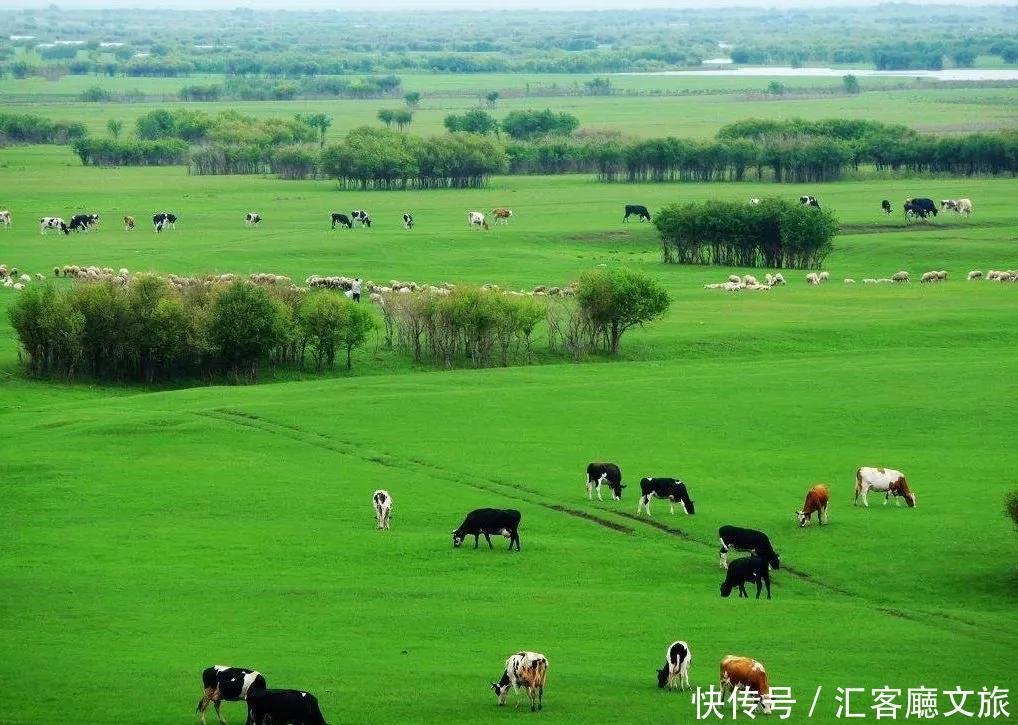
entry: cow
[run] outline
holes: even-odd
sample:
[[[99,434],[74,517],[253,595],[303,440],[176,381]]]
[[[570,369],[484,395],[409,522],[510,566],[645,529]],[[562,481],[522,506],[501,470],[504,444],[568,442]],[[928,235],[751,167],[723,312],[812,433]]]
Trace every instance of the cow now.
[[[206,721],[206,710],[209,703],[213,703],[220,723],[227,723],[220,711],[221,701],[236,701],[245,700],[252,689],[266,689],[266,682],[264,677],[260,672],[250,669],[217,665],[206,669],[202,672],[203,694],[195,711],[201,713],[201,723],[205,725]]]
[[[972,211],[972,202],[968,199],[963,199],[953,200],[947,199],[945,200],[941,200],[941,209],[949,209],[953,211],[957,214],[962,214],[969,215]]]
[[[70,233],[70,229],[62,218],[56,217],[44,217],[40,219],[40,233],[44,235],[51,229],[57,229],[63,232],[65,235]]]
[[[646,221],[651,221],[651,216],[646,206],[642,205],[625,205],[624,210],[625,211],[623,221],[626,222],[630,216],[635,215],[639,217],[641,222]]]
[[[815,196],[808,195],[804,195],[799,198],[800,203],[805,206],[809,206],[817,208],[820,208],[820,204]]]
[[[134,230],[136,223],[136,219],[132,216],[124,216],[123,219],[124,230]]]
[[[658,687],[663,688],[675,689],[677,679],[680,690],[690,689],[688,670],[691,663],[691,652],[687,643],[683,641],[674,641],[666,650],[665,666],[657,671]]]
[[[892,206],[890,200],[884,199],[881,203],[881,207],[884,213],[890,215],[892,212]]]
[[[403,225],[406,230],[410,230],[413,228],[414,220],[412,215],[408,213],[403,213]]]
[[[171,228],[175,229],[175,225],[177,218],[175,214],[167,212],[162,212],[155,214],[152,218],[154,229],[157,233],[162,231],[167,228]]]
[[[253,226],[259,223],[262,219],[260,214],[253,212],[249,212],[245,214],[245,224],[248,226]]]
[[[468,224],[471,228],[475,227],[478,228],[489,229],[489,226],[483,213],[472,211],[467,213]]]
[[[90,227],[97,225],[99,221],[99,214],[77,214],[72,217],[68,227],[69,231],[81,231],[87,234]]]
[[[867,494],[869,490],[873,490],[885,493],[885,506],[891,497],[895,497],[896,505],[900,506],[900,499],[904,497],[909,507],[916,507],[916,497],[909,487],[905,477],[900,471],[878,467],[860,467],[856,472],[856,492],[854,505],[858,505],[860,499],[864,506],[868,507]]]
[[[734,560],[728,567],[725,581],[720,585],[720,593],[723,598],[729,597],[734,587],[738,587],[740,598],[749,598],[744,585],[747,581],[756,583],[757,592],[755,598],[760,599],[762,586],[766,585],[768,599],[771,599],[771,588],[768,564],[760,557],[753,555]]]
[[[646,477],[640,480],[641,492],[641,497],[638,503],[637,515],[645,509],[647,514],[651,515],[649,506],[652,497],[669,500],[671,514],[674,515],[674,503],[679,502],[686,514],[695,514],[694,503],[690,498],[685,484],[681,481],[673,478],[656,478]]]
[[[263,689],[252,689],[248,694],[248,725],[327,725],[315,696],[305,691],[278,689]]]
[[[2,224],[5,230],[9,230],[12,224],[11,212],[8,210],[0,210],[0,224]]]
[[[625,486],[622,482],[622,474],[620,469],[615,463],[601,462],[589,463],[586,470],[586,487],[588,494],[588,499],[592,500],[594,488],[596,488],[598,500],[602,500],[601,485],[607,485],[612,492],[613,500],[621,500],[622,490]]]
[[[492,210],[492,215],[496,223],[508,224],[513,214],[511,209],[499,207]]]
[[[393,500],[386,490],[377,490],[372,494],[373,505],[375,512],[377,523],[379,529],[389,529],[389,522]]]
[[[758,205],[761,203],[761,199],[759,198],[754,197],[749,199],[749,203],[752,205]]]
[[[338,224],[345,226],[349,229],[353,229],[353,224],[350,218],[346,214],[333,212],[331,215],[331,228],[335,229]]]
[[[518,530],[522,515],[516,510],[505,510],[485,508],[471,511],[460,526],[452,532],[454,549],[460,547],[467,535],[475,535],[475,549],[478,549],[479,535],[484,535],[489,547],[493,550],[493,545],[490,538],[491,534],[506,536],[509,540],[509,550],[511,551],[515,542],[516,550],[520,551],[520,540]]]
[[[741,551],[750,551],[766,561],[773,569],[778,570],[780,566],[779,556],[774,550],[766,534],[760,531],[728,525],[719,528],[718,532],[721,543],[720,554],[720,566],[728,569],[727,554],[730,549]]]
[[[907,198],[904,204],[904,215],[906,220],[911,216],[915,218],[927,219],[929,215],[936,217],[938,213],[937,207],[933,200],[928,198]]]
[[[359,222],[362,226],[371,227],[372,221],[368,213],[363,210],[355,210],[351,212],[351,219],[355,222]]]
[[[812,514],[816,512],[818,524],[822,526],[825,523],[829,523],[828,517],[829,497],[829,487],[825,484],[816,484],[807,491],[805,502],[802,510],[795,511],[801,528],[809,525]]]
[[[521,651],[507,658],[504,671],[498,683],[491,682],[491,687],[496,696],[499,706],[505,705],[509,688],[513,689],[515,696],[515,707],[519,707],[519,692],[520,686],[525,687],[531,703],[531,712],[541,710],[543,706],[543,693],[546,682],[548,663],[547,658],[541,653],[525,651]]]
[[[729,691],[734,696],[736,690],[741,687],[745,690],[755,694],[759,705],[765,714],[770,714],[771,708],[768,678],[764,666],[759,662],[750,658],[731,655],[727,655],[720,662],[720,676],[721,696],[724,701]]]

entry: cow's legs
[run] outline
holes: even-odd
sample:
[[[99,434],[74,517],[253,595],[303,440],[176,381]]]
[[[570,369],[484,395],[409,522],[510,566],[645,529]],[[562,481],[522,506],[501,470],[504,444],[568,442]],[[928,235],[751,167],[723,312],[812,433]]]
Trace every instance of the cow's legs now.
[[[222,716],[220,708],[221,708],[221,700],[214,700],[214,705],[216,712],[217,717],[221,725],[226,725],[226,719]]]
[[[721,541],[721,547],[719,553],[720,558],[719,562],[719,566],[724,569],[728,569],[727,557],[728,549],[723,539]]]
[[[739,583],[738,587],[740,592],[740,598],[748,598],[748,594],[745,588],[745,581]]]
[[[588,477],[585,484],[588,495],[588,500],[592,500],[593,496],[593,489],[594,485],[592,480]]]
[[[475,534],[475,549],[479,548],[478,547],[479,541],[479,534]]]
[[[599,501],[603,500],[601,492],[601,486],[605,483],[607,474],[602,474],[600,478],[598,479],[597,484],[597,493]]]
[[[675,516],[674,515],[674,499],[670,498],[669,499],[670,511],[671,515]]]
[[[485,531],[486,532],[482,532],[488,544],[490,549],[493,549],[493,545],[490,538],[489,534]]]
[[[206,710],[209,704],[211,692],[208,688],[206,688],[202,697],[198,704],[197,711],[201,713],[201,719],[202,725],[206,725]]]
[[[682,689],[690,689],[688,674],[690,659],[688,652],[687,655],[680,668],[680,684]]]

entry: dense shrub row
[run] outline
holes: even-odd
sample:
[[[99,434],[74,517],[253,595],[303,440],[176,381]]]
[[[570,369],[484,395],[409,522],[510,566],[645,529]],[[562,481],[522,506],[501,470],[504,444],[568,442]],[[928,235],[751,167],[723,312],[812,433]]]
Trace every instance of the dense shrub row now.
[[[79,122],[55,122],[47,118],[32,114],[22,114],[0,113],[0,146],[4,143],[67,144],[86,136],[87,132],[85,125]]]
[[[152,140],[120,139],[87,137],[73,142],[72,148],[79,157],[83,165],[102,166],[113,166],[132,165],[136,166],[155,165],[176,165],[186,163],[189,146],[186,142],[176,139]]]

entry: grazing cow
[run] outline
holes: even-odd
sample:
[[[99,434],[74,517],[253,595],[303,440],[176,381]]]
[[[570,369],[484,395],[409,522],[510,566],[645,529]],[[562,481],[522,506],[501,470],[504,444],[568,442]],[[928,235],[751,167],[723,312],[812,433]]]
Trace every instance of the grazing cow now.
[[[949,209],[953,211],[957,214],[962,214],[969,215],[972,211],[972,202],[968,199],[964,199],[952,200],[949,199],[945,200],[941,200],[941,209]]]
[[[351,219],[346,214],[333,212],[331,215],[331,228],[335,229],[338,224],[345,226],[349,229],[354,228]]]
[[[413,228],[414,220],[412,215],[408,213],[403,213],[403,222],[405,230],[410,230]]]
[[[5,230],[5,231],[11,227],[12,221],[11,214],[9,210],[0,210],[0,224],[2,224]]]
[[[917,219],[927,219],[929,215],[936,217],[938,213],[937,207],[933,200],[928,198],[910,198],[905,200],[904,207],[904,215],[907,221],[910,216]]]
[[[167,228],[171,228],[175,229],[175,225],[177,218],[175,214],[166,212],[161,212],[154,215],[152,219],[155,231],[160,232]]]
[[[354,222],[360,222],[361,226],[371,227],[372,221],[368,213],[363,210],[355,210],[351,212],[351,217]]]
[[[496,223],[508,224],[513,214],[511,209],[501,207],[493,209],[492,215]]]
[[[669,500],[671,514],[674,515],[674,503],[679,502],[686,514],[695,514],[694,503],[690,498],[685,484],[681,481],[673,478],[658,478],[646,477],[640,480],[641,492],[641,497],[638,503],[637,515],[645,509],[647,514],[651,515],[649,505],[652,497]]]
[[[892,208],[890,200],[884,199],[881,203],[881,207],[884,213],[890,215],[892,212]]]
[[[646,206],[642,205],[625,205],[625,212],[623,222],[626,222],[631,215],[636,215],[639,217],[641,222],[646,221],[651,221],[651,216]]]
[[[829,522],[828,518],[829,496],[829,487],[825,484],[816,484],[807,491],[803,509],[796,512],[801,527],[807,526],[810,522],[811,516],[815,511],[819,525]]]
[[[493,545],[490,538],[491,534],[506,536],[509,540],[509,550],[512,550],[514,542],[518,552],[520,548],[520,540],[518,530],[522,515],[516,510],[505,510],[484,508],[471,511],[460,526],[452,532],[453,542],[454,547],[459,548],[467,535],[475,535],[475,549],[478,549],[479,535],[484,535],[489,547],[493,549]]]
[[[860,499],[864,506],[868,507],[867,495],[869,490],[873,490],[886,493],[884,506],[893,495],[896,500],[896,505],[900,505],[900,499],[904,497],[909,507],[916,507],[916,497],[909,487],[905,477],[900,471],[878,467],[860,467],[856,473],[856,492],[854,505],[858,505]]]
[[[779,556],[774,550],[766,534],[755,530],[726,525],[719,528],[718,532],[721,543],[720,554],[720,566],[728,569],[727,554],[730,549],[752,552],[763,559],[776,571],[780,566]]]
[[[691,663],[691,652],[686,641],[674,641],[666,650],[666,657],[665,666],[657,672],[659,688],[675,689],[677,678],[679,688],[683,690],[690,689],[688,670]]]
[[[70,233],[70,229],[62,218],[56,217],[44,217],[40,219],[40,233],[45,235],[49,229],[57,229],[65,233],[65,235]]]
[[[301,690],[267,689],[252,689],[248,695],[248,725],[327,725],[321,711],[316,697],[310,693]]]
[[[767,674],[763,665],[757,661],[750,658],[731,655],[727,655],[720,662],[720,676],[721,696],[723,701],[729,692],[734,696],[736,690],[740,687],[756,695],[759,705],[765,714],[769,714],[771,710],[771,705],[769,701],[769,686]]]
[[[768,599],[771,599],[771,590],[768,564],[760,557],[753,555],[734,560],[728,567],[725,581],[720,585],[720,593],[723,598],[729,597],[734,587],[738,587],[740,598],[749,598],[744,585],[747,581],[756,583],[757,590],[756,599],[760,598],[762,586],[766,585]]]
[[[801,204],[804,205],[813,207],[820,208],[819,202],[816,197],[809,195],[804,195],[799,198]]]
[[[588,499],[592,500],[594,488],[596,488],[598,499],[602,501],[601,486],[606,485],[611,489],[613,500],[621,500],[622,489],[626,487],[622,482],[622,474],[620,469],[615,463],[601,462],[589,463],[586,470],[586,487],[588,494]]]
[[[245,224],[248,226],[253,226],[259,223],[262,219],[259,213],[249,212],[245,216]]]
[[[372,497],[377,523],[379,529],[389,529],[389,522],[392,505],[392,499],[388,492],[384,490],[376,490]]]
[[[124,230],[134,230],[136,223],[134,216],[124,216],[123,218]]]
[[[73,216],[68,227],[69,231],[81,231],[87,234],[90,227],[99,225],[99,214],[79,214]]]
[[[468,225],[472,227],[482,228],[486,230],[490,228],[483,213],[472,211],[467,213]]]
[[[201,713],[201,723],[205,725],[206,721],[206,710],[209,704],[213,702],[220,724],[226,722],[220,711],[221,701],[238,701],[247,699],[249,692],[254,689],[263,689],[267,686],[264,676],[256,670],[218,665],[205,669],[202,674],[203,695],[195,711]]]
[[[750,198],[749,203],[752,205],[758,205],[762,202],[760,198],[757,198],[753,197],[755,198]]]
[[[531,712],[543,709],[543,693],[546,682],[548,663],[547,659],[542,653],[522,651],[512,655],[506,660],[505,669],[498,683],[492,682],[491,687],[496,696],[499,706],[505,705],[509,688],[513,689],[515,696],[515,707],[519,707],[519,692],[520,686],[525,687],[531,703]]]

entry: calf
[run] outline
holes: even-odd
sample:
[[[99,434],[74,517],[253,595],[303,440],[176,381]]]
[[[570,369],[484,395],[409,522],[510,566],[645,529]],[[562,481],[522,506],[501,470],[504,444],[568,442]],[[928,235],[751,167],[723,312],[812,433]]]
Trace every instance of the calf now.
[[[513,214],[512,210],[507,208],[500,208],[493,209],[492,215],[495,219],[495,223],[499,223],[508,224]]]
[[[493,549],[493,545],[490,538],[491,534],[506,536],[509,540],[509,550],[512,550],[514,543],[518,552],[520,548],[520,541],[518,530],[522,515],[516,510],[504,510],[486,508],[475,510],[469,513],[459,527],[452,532],[453,546],[459,548],[467,535],[475,535],[475,549],[478,549],[479,535],[484,535],[489,547]]]
[[[245,216],[245,224],[248,226],[253,226],[259,223],[262,219],[259,213],[249,212]]]
[[[635,215],[639,217],[641,222],[651,220],[651,216],[646,206],[642,205],[625,205],[625,210],[623,222],[626,222],[630,216]]]
[[[757,590],[756,599],[760,599],[762,585],[766,585],[768,599],[771,599],[771,589],[768,564],[758,556],[753,555],[735,560],[728,567],[725,581],[721,585],[720,590],[721,596],[727,598],[735,587],[739,588],[740,598],[749,598],[744,585],[747,581],[755,582]]]
[[[368,213],[363,210],[355,210],[351,212],[351,219],[356,222],[360,222],[362,226],[371,227],[372,222]]]
[[[808,195],[804,195],[799,198],[799,200],[802,205],[820,208],[819,202],[815,196]]]
[[[414,220],[412,215],[408,213],[403,213],[403,222],[405,230],[410,230],[413,228]]]
[[[352,229],[353,225],[351,219],[346,214],[338,213],[331,213],[331,228],[335,229],[338,224],[345,226],[349,229]]]
[[[776,571],[780,566],[779,556],[774,550],[767,536],[762,532],[755,530],[727,525],[719,528],[718,532],[721,544],[720,553],[720,566],[728,569],[727,556],[729,549],[741,551],[750,551],[764,560]]]
[[[220,724],[226,722],[220,711],[221,701],[238,701],[247,699],[249,692],[253,689],[263,689],[267,686],[264,676],[256,670],[218,665],[205,669],[202,674],[203,694],[195,711],[201,713],[201,723],[205,725],[206,721],[206,710],[209,704],[213,702]]]
[[[671,478],[644,478],[640,480],[641,492],[641,497],[638,504],[637,515],[645,509],[647,514],[651,515],[649,505],[652,497],[669,500],[671,514],[674,515],[674,502],[680,502],[686,515],[695,513],[693,501],[689,497],[686,486],[682,481]]]
[[[389,522],[392,505],[392,499],[386,490],[378,490],[373,493],[372,499],[378,526],[379,529],[389,529]]]
[[[490,228],[486,220],[485,215],[479,212],[473,211],[467,213],[468,223],[470,227],[482,228],[486,230]]]
[[[0,210],[0,224],[2,224],[6,232],[10,228],[12,223],[11,214],[9,210]]]
[[[124,230],[134,230],[136,223],[135,218],[131,216],[124,216],[123,218]]]
[[[657,672],[659,688],[675,689],[677,678],[679,682],[679,688],[683,690],[690,688],[688,676],[688,670],[691,663],[691,652],[686,641],[674,641],[666,650],[666,657],[665,666]]]
[[[44,217],[40,219],[40,233],[44,235],[51,229],[57,229],[65,233],[65,235],[70,233],[70,229],[62,218],[56,217]]]
[[[626,487],[622,482],[622,476],[620,468],[615,463],[596,462],[588,464],[586,471],[586,487],[588,494],[588,499],[592,500],[593,491],[596,487],[598,499],[602,501],[601,485],[607,485],[612,491],[613,500],[621,500],[622,489]]]
[[[856,491],[854,505],[858,505],[860,499],[864,506],[868,507],[867,494],[870,489],[885,493],[884,506],[893,495],[896,500],[896,505],[900,505],[900,499],[904,497],[909,507],[916,507],[916,497],[909,487],[905,477],[900,471],[885,468],[861,467],[856,471]]]
[[[751,658],[729,655],[720,660],[720,682],[722,700],[730,692],[734,696],[736,690],[741,687],[756,695],[759,705],[765,714],[769,714],[771,710],[769,699],[769,686],[767,674],[762,664]]]
[[[804,527],[809,524],[812,514],[816,512],[818,524],[821,525],[828,523],[829,487],[824,484],[818,484],[813,486],[808,490],[804,504],[803,509],[796,512],[799,521],[800,527]]]
[[[327,725],[315,696],[308,692],[297,690],[284,690],[252,689],[248,695],[248,725]]]
[[[526,688],[531,704],[531,712],[543,709],[543,692],[546,681],[548,661],[544,655],[536,652],[522,651],[512,655],[506,660],[505,669],[498,683],[492,682],[491,687],[496,696],[499,706],[505,705],[509,688],[513,689],[515,696],[515,707],[519,707],[519,689],[521,685]]]
[[[892,209],[891,202],[885,198],[881,203],[881,207],[884,213],[889,215],[892,213]]]

